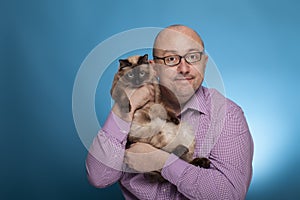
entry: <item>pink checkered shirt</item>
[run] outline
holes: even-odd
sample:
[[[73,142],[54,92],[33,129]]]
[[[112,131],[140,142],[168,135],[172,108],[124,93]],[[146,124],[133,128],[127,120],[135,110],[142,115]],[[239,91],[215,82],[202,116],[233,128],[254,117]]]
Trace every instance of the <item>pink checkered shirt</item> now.
[[[251,179],[252,175],[253,141],[245,118],[242,109],[233,102],[223,96],[214,89],[208,89],[204,87],[200,87],[195,94],[182,110],[181,119],[192,125],[195,131],[196,139],[196,144],[194,157],[206,157],[210,159],[212,166],[208,169],[200,168],[187,163],[171,153],[161,172],[163,177],[168,181],[161,183],[152,183],[145,179],[143,174],[139,173],[131,173],[124,171],[123,156],[124,156],[127,134],[130,128],[130,124],[120,119],[111,112],[106,122],[95,138],[87,156],[86,165],[89,180],[92,185],[101,188],[106,187],[118,181],[124,195],[125,199],[159,199],[163,200],[176,199],[214,199],[218,200],[229,199],[244,199],[246,195]]]

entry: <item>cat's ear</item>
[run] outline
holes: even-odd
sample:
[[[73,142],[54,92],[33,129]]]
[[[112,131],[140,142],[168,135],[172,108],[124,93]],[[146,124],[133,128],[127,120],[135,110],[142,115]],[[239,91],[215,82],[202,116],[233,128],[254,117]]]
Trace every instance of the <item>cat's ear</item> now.
[[[145,56],[140,56],[138,62],[138,64],[148,64],[149,63],[148,60],[148,54],[143,55]]]
[[[127,66],[131,66],[131,64],[128,59],[119,59],[119,65],[120,63],[119,67],[119,71],[120,70]]]

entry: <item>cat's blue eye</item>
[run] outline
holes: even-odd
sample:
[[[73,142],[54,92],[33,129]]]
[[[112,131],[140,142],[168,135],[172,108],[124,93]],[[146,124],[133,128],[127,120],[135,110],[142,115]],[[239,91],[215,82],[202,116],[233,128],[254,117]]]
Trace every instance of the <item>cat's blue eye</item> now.
[[[145,74],[145,72],[143,71],[142,72],[141,70],[140,75],[142,78]]]
[[[127,77],[132,78],[134,77],[134,74],[132,73],[127,73]]]

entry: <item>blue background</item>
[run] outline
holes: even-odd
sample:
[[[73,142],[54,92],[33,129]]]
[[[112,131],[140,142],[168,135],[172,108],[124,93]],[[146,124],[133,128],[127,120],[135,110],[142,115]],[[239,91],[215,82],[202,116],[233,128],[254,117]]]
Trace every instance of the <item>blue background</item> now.
[[[113,35],[129,29],[143,27],[163,27],[177,23],[185,24],[193,28],[201,34],[205,42],[207,50],[219,68],[223,79],[227,97],[235,101],[244,109],[255,142],[254,173],[247,199],[300,199],[300,158],[299,143],[300,139],[299,88],[300,63],[299,59],[300,33],[300,2],[295,0],[278,1],[264,0],[190,1],[160,0],[150,1],[86,1],[56,0],[50,1],[30,0],[26,1],[2,0],[0,5],[1,35],[0,61],[1,65],[0,80],[1,101],[0,114],[1,133],[0,148],[1,156],[0,175],[0,199],[106,199],[110,198],[121,199],[121,194],[117,185],[102,189],[94,188],[87,182],[84,163],[87,152],[77,134],[72,115],[72,90],[77,71],[85,58],[96,45]],[[104,112],[99,122],[103,123],[109,108],[100,112]]]

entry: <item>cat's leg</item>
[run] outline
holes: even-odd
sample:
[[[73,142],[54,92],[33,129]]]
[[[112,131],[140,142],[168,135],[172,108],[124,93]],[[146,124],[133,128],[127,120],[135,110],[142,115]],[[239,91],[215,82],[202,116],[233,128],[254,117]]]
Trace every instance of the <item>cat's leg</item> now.
[[[196,158],[191,161],[190,164],[204,168],[210,168],[210,162],[211,164],[210,160],[204,157],[200,158]]]
[[[157,79],[156,78],[151,81],[154,83],[152,83],[154,87],[154,91],[155,97],[154,95],[155,99],[154,97],[154,102],[159,104],[161,101],[161,94],[159,84],[155,83],[157,82]]]
[[[174,112],[168,108],[166,108],[167,114],[168,118],[167,116],[167,120],[168,122],[172,122],[177,125],[181,122],[180,121],[179,119],[176,115],[175,112]]]
[[[118,84],[113,91],[112,89],[112,97],[120,107],[121,111],[125,113],[127,113],[131,111],[131,107],[129,97],[128,99],[127,95],[124,90],[119,87],[118,88]]]
[[[210,160],[204,157],[200,158],[196,158],[194,159],[190,162],[189,163],[193,165],[198,166],[202,168],[209,168],[210,166],[210,162],[211,164]],[[174,154],[178,156],[179,157],[180,157],[185,154],[189,152],[188,148],[182,145],[178,145],[172,152]]]
[[[144,176],[148,181],[152,183],[159,182],[159,183],[166,182],[166,178],[165,180],[162,175],[159,173],[161,172],[155,171],[151,172],[144,173]]]
[[[129,113],[131,110],[130,100],[129,99],[126,95],[125,93],[125,97],[124,95],[122,99],[121,97],[121,103],[120,101],[121,107],[122,112],[127,113]]]

